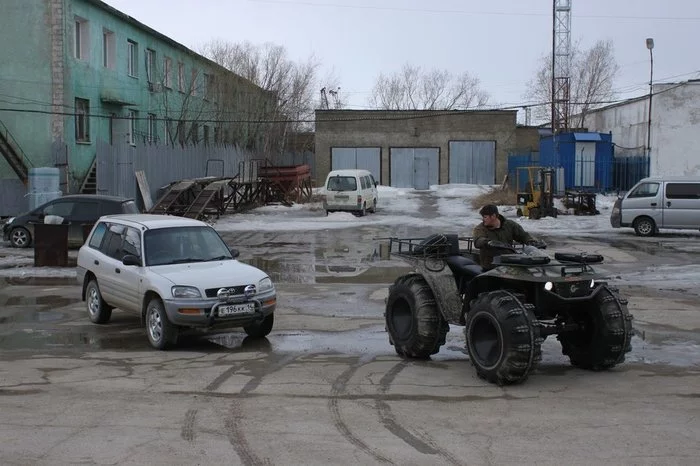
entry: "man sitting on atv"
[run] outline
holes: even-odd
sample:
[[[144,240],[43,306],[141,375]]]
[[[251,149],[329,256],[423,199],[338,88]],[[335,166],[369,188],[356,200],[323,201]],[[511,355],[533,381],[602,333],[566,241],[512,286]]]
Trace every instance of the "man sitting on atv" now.
[[[497,248],[497,243],[504,243],[508,245],[515,241],[524,244],[530,244],[542,246],[543,242],[536,240],[525,231],[520,224],[505,218],[499,214],[497,205],[489,204],[482,207],[479,212],[482,217],[483,222],[475,227],[473,231],[473,235],[474,246],[479,249],[480,257],[480,264],[486,271],[491,267],[494,257],[500,255],[506,250]]]

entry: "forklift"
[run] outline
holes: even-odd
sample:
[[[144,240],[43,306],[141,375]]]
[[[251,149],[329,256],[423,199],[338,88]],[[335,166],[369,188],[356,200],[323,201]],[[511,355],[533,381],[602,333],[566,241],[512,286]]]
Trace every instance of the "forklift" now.
[[[516,194],[517,216],[526,216],[531,219],[538,219],[549,216],[555,218],[557,217],[558,211],[554,205],[555,169],[533,166],[528,166],[526,167],[518,167],[516,173]]]

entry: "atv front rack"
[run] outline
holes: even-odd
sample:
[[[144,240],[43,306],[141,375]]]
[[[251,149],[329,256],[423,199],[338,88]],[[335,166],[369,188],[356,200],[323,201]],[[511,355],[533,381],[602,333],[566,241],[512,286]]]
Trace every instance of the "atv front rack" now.
[[[473,237],[460,237],[455,234],[434,234],[427,237],[417,238],[390,238],[389,249],[390,254],[413,259],[419,258],[444,260],[448,257],[458,255],[469,255],[473,253]]]

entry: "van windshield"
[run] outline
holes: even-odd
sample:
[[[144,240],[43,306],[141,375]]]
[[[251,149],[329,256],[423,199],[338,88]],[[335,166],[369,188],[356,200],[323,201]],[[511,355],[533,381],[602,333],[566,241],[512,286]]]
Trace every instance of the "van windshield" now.
[[[659,187],[659,183],[642,183],[631,191],[628,196],[628,198],[653,197],[658,193]]]
[[[357,181],[355,177],[349,176],[334,176],[328,180],[327,189],[329,191],[357,191]]]

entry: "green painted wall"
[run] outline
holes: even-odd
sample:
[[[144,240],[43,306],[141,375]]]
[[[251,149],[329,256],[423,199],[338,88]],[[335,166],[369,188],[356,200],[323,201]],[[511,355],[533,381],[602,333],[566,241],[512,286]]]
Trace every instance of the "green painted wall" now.
[[[50,34],[51,28],[48,6],[45,2],[21,0],[3,0],[0,16],[0,60],[0,108],[18,110],[14,111],[0,110],[0,120],[17,140],[20,147],[35,167],[45,166],[48,162],[53,167],[53,160],[51,156],[51,115],[27,112],[32,111],[50,111],[52,98],[51,52]],[[17,178],[4,159],[0,156],[0,178]]]
[[[9,70],[0,76],[0,100],[8,100],[6,96],[14,97],[12,108],[48,110],[53,99],[61,98],[66,115],[35,114],[0,112],[0,120],[6,124],[35,166],[54,166],[53,150],[64,150],[68,155],[71,190],[77,190],[95,158],[97,141],[110,142],[110,134],[115,144],[126,143],[131,126],[127,118],[131,109],[137,112],[135,144],[144,144],[148,129],[148,113],[157,117],[155,137],[159,144],[165,143],[166,127],[165,118],[199,120],[199,137],[203,137],[203,125],[208,124],[211,142],[216,123],[200,121],[204,119],[216,120],[222,114],[216,110],[224,108],[227,119],[251,118],[263,105],[272,113],[275,103],[275,96],[235,75],[97,0],[3,0],[3,13],[0,17],[0,41],[11,46],[0,48],[0,63]],[[76,98],[88,100],[90,105],[89,142],[76,142],[74,110]],[[81,60],[75,57],[75,23],[79,19],[87,29],[86,46],[87,53]],[[114,34],[115,51],[113,68],[105,67],[103,60],[103,33],[107,29]],[[224,94],[203,99],[204,73],[213,75],[222,86]],[[137,77],[128,75],[128,40],[138,43]],[[145,63],[146,49],[155,50],[154,87],[149,88]],[[164,86],[164,60],[165,56],[172,58],[172,77],[171,90]],[[181,61],[185,67],[186,93],[178,90],[178,65]],[[249,125],[236,125],[225,130],[232,135],[247,136]],[[196,95],[188,93],[193,70],[197,70]],[[0,177],[15,177],[4,161],[0,165]],[[60,28],[50,20],[59,17]],[[110,121],[111,113],[120,118]],[[224,128],[220,132],[223,139]]]

